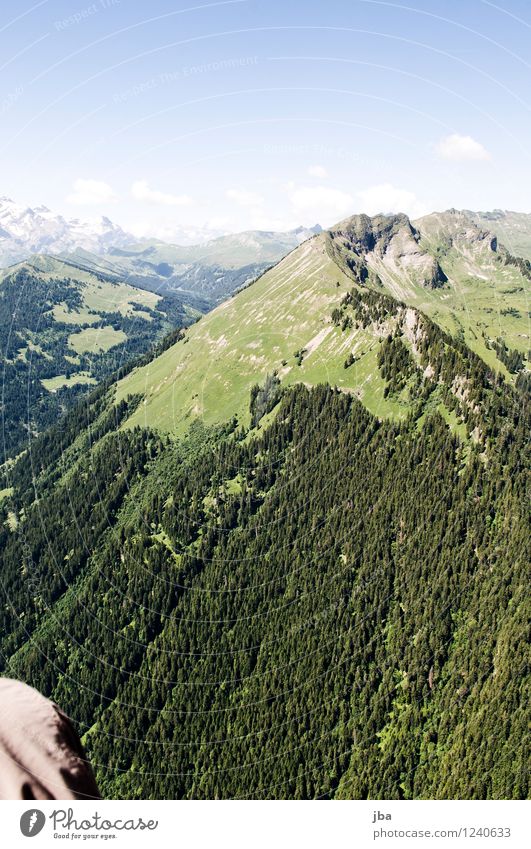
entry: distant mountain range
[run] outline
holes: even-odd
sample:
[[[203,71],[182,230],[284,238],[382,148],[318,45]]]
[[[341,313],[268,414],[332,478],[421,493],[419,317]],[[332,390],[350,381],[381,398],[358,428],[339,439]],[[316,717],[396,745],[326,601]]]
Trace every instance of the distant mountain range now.
[[[300,227],[288,232],[250,231],[219,237],[202,244],[190,246],[179,246],[156,241],[112,248],[99,257],[81,249],[64,255],[67,259],[94,270],[120,277],[137,286],[157,292],[175,292],[185,299],[198,298],[208,307],[212,307],[254,279],[289,253],[303,242],[321,231],[321,226],[310,228]]]
[[[135,238],[104,216],[92,221],[82,221],[78,219],[67,219],[60,215],[54,213],[45,206],[25,207],[6,197],[0,197],[0,265],[5,267],[38,253],[55,254],[65,251],[71,251],[79,247],[99,254],[117,246],[130,244]]]
[[[213,306],[255,278],[308,238],[322,231],[319,225],[309,228],[300,227],[288,232],[249,231],[212,238],[211,232],[191,228],[180,233],[184,243],[177,245],[158,240],[139,240],[105,217],[92,221],[65,218],[42,206],[34,208],[24,207],[5,197],[0,199],[0,267],[8,267],[35,255],[56,256],[82,268],[156,292],[176,292],[183,300],[192,301],[203,311]],[[190,238],[200,239],[196,244],[190,244]]]
[[[127,278],[132,284],[153,290],[176,290],[195,294],[214,304],[244,285],[310,237],[322,231],[321,226],[301,227],[285,232],[251,230],[233,234],[217,235],[203,228],[190,227],[172,231],[172,242],[158,239],[139,239],[104,216],[93,220],[68,219],[44,206],[25,207],[6,197],[0,197],[0,267],[6,267],[26,259],[35,254],[58,255],[77,264],[114,276]],[[531,259],[531,214],[496,209],[489,212],[463,211],[468,219],[493,233],[513,255]]]
[[[4,195],[0,200],[0,266],[12,264],[36,253],[57,253],[82,249],[101,255],[112,248],[138,243],[138,237],[120,227],[105,216],[100,216],[94,219],[84,220],[76,218],[66,218],[43,205],[32,207],[22,205]],[[183,245],[194,245],[207,242],[223,234],[210,228],[190,226],[168,229],[168,242]]]

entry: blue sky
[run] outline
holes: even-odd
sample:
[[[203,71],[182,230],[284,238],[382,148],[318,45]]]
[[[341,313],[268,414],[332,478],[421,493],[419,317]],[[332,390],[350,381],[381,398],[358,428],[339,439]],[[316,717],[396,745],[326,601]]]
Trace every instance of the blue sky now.
[[[86,218],[104,214],[139,234],[169,236],[182,225],[232,230],[332,223],[350,212],[405,211],[413,216],[453,206],[479,209],[506,208],[531,212],[530,158],[531,118],[531,8],[528,0],[410,0],[405,2],[366,0],[244,0],[228,2],[101,0],[3,0],[0,15],[1,193],[29,205],[45,204],[67,215]]]

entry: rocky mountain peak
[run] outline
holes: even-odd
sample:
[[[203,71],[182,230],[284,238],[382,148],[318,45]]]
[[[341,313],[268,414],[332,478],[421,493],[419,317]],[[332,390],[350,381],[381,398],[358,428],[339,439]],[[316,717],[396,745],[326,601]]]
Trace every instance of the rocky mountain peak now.
[[[365,279],[370,268],[380,278],[395,274],[405,274],[426,287],[437,288],[447,283],[447,278],[434,256],[420,246],[420,233],[404,213],[389,215],[377,215],[372,217],[363,214],[352,216],[340,222],[329,233],[332,254],[335,254],[336,262],[341,252],[347,257],[346,264],[360,282]]]
[[[47,253],[51,254],[75,250],[78,246],[99,255],[112,246],[131,244],[134,238],[104,216],[95,221],[82,221],[78,219],[66,219],[61,215],[53,213],[47,206],[25,207],[3,196],[0,200],[0,265],[9,265],[17,262],[32,254]]]

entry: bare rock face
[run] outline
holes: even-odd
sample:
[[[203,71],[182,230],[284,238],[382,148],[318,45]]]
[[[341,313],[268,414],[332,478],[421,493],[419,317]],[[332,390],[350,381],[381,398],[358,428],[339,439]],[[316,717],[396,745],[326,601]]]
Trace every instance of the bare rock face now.
[[[343,237],[356,252],[363,255],[374,251],[383,257],[393,239],[398,235],[406,233],[414,238],[414,229],[406,215],[400,214],[387,216],[382,214],[372,217],[363,214],[352,216],[342,221],[331,230],[332,235]]]
[[[445,285],[447,278],[435,257],[420,244],[420,233],[412,224],[407,216],[403,214],[395,215],[379,215],[372,217],[365,215],[356,215],[342,221],[330,231],[330,240],[334,249],[343,251],[347,258],[347,264],[352,271],[356,272],[363,283],[363,268],[371,270],[380,277],[396,274],[407,277],[413,282],[429,288],[439,288]]]
[[[474,212],[466,209],[462,212],[480,227],[485,228],[496,235],[498,242],[502,245],[514,256],[531,261],[531,214],[506,210],[495,209],[489,212]]]
[[[453,209],[441,213],[434,213],[417,220],[414,224],[424,241],[436,242],[440,249],[455,249],[474,253],[483,252],[487,254],[498,252],[498,240],[496,235],[491,231],[479,226],[466,213]]]

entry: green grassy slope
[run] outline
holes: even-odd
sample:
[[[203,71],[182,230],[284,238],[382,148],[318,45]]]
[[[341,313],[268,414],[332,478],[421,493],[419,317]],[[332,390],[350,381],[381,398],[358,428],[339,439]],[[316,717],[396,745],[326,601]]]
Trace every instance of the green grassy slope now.
[[[408,397],[384,397],[384,384],[375,362],[382,337],[394,330],[395,318],[343,328],[334,324],[332,314],[351,287],[386,294],[428,315],[446,331],[461,338],[492,367],[514,383],[515,378],[496,354],[492,344],[501,337],[509,348],[525,353],[529,346],[527,299],[529,282],[518,267],[506,264],[504,254],[492,248],[492,238],[459,213],[426,216],[413,226],[405,216],[368,218],[359,215],[306,242],[244,291],[215,309],[187,331],[185,338],[144,368],[135,370],[118,385],[117,399],[139,393],[145,399],[128,423],[147,425],[182,434],[194,419],[201,418],[208,424],[227,421],[235,414],[243,425],[249,422],[248,401],[250,387],[275,370],[284,386],[300,382],[310,386],[325,382],[356,394],[370,411],[381,417],[403,417],[409,408]],[[411,322],[415,326],[416,316],[403,311],[398,321],[403,323],[407,344],[412,345]],[[352,353],[355,363],[345,369],[345,360]]]
[[[449,280],[448,285],[442,289],[419,292],[411,302],[426,312],[450,333],[462,335],[468,345],[490,365],[508,374],[487,343],[500,337],[504,339],[508,347],[526,353],[530,347],[530,333],[529,308],[530,282],[516,266],[507,263],[505,250],[495,242],[491,232],[468,222],[465,216],[456,212],[429,215],[415,223],[422,236],[420,245],[437,257]]]
[[[119,311],[124,314],[133,312],[135,304],[140,304],[153,309],[161,299],[156,294],[143,291],[109,275],[98,274],[90,269],[57,257],[36,254],[25,261],[0,271],[0,284],[5,280],[22,271],[30,273],[36,281],[52,283],[59,278],[67,279],[70,274],[73,284],[82,292],[83,305],[88,309],[109,312]]]
[[[291,254],[251,286],[220,306],[187,330],[185,338],[147,366],[135,371],[118,385],[117,399],[139,393],[145,395],[144,401],[129,421],[129,425],[144,424],[179,433],[184,431],[196,417],[208,424],[221,423],[236,415],[241,423],[248,424],[249,389],[276,369],[284,386],[301,382],[311,385],[327,382],[346,390],[358,391],[369,409],[384,414],[398,412],[395,402],[383,400],[384,383],[378,375],[374,359],[377,340],[373,332],[354,327],[345,333],[331,323],[331,313],[353,283],[327,255],[325,236],[317,236]],[[344,362],[351,351],[360,359],[349,370],[344,369]],[[295,354],[304,351],[300,365]]]

